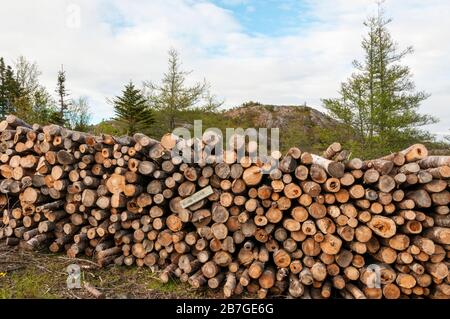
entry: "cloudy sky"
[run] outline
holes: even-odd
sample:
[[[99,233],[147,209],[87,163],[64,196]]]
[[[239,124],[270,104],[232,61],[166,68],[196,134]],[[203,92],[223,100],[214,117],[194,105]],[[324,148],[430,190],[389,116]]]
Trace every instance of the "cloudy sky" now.
[[[1,31],[0,54],[11,64],[20,54],[37,63],[42,71],[41,82],[53,93],[56,82],[56,73],[62,63],[67,73],[67,84],[73,97],[86,96],[89,100],[95,121],[112,116],[112,109],[105,99],[119,94],[124,84],[130,80],[140,83],[145,80],[158,81],[166,69],[167,50],[172,47],[179,51],[186,69],[193,70],[192,81],[205,78],[211,83],[212,91],[225,101],[226,108],[251,100],[274,104],[307,104],[322,110],[320,99],[335,96],[340,84],[352,71],[351,61],[361,56],[360,42],[365,31],[362,23],[366,17],[377,11],[373,0],[147,0],[1,0],[0,27]],[[433,95],[422,105],[421,111],[436,115],[441,123],[428,127],[431,132],[442,134],[448,132],[450,125],[450,6],[449,0],[388,0],[385,4],[388,15],[394,19],[390,26],[393,36],[402,47],[412,45],[416,52],[403,61],[412,68],[417,87]]]

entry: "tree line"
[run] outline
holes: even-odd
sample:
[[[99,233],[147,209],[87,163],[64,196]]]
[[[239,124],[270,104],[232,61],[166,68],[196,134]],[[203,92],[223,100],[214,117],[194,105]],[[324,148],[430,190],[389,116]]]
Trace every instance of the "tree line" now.
[[[56,123],[76,130],[85,131],[88,129],[90,118],[89,106],[85,97],[79,97],[75,99],[71,99],[66,88],[66,76],[62,66],[58,72],[54,96],[44,86],[39,83],[39,79],[41,73],[36,63],[28,61],[25,57],[21,56],[11,65],[7,64],[4,58],[0,56],[0,118],[4,118],[7,114],[14,114],[28,122],[41,124]]]
[[[193,112],[200,112],[204,116],[209,112],[217,112],[223,102],[219,101],[215,96],[210,93],[210,85],[205,80],[201,82],[197,82],[192,85],[187,85],[186,80],[191,71],[186,71],[182,69],[182,65],[178,53],[174,48],[168,51],[168,68],[160,83],[148,81],[144,82],[141,88],[137,88],[135,84],[131,81],[125,85],[121,96],[117,96],[109,102],[113,105],[115,114],[114,119],[121,133],[132,134],[139,131],[156,136],[160,136],[178,127],[186,124],[186,113]]]
[[[66,84],[66,74],[63,68],[58,72],[55,93],[53,97],[38,81],[40,73],[36,64],[29,62],[21,56],[13,66],[5,64],[4,59],[0,57],[0,117],[13,113],[28,121],[42,124],[55,123],[77,130],[120,135],[141,132],[157,138],[179,126],[190,128],[194,119],[202,119],[205,127],[213,127],[224,128],[233,126],[233,119],[223,117],[225,111],[219,107],[223,104],[210,90],[210,85],[206,80],[189,85],[187,80],[191,72],[183,69],[179,54],[172,48],[168,53],[168,67],[159,83],[148,81],[139,86],[131,81],[125,84],[121,94],[108,100],[114,111],[114,117],[91,126],[89,108],[86,98],[71,99]],[[314,143],[309,148],[322,147],[335,140],[340,141],[357,156],[366,157],[373,157],[400,149],[414,142],[431,143],[439,144],[430,133],[420,128],[425,125],[438,122],[436,118],[419,112],[420,103],[429,97],[427,93],[416,89],[410,68],[401,63],[404,57],[414,52],[411,46],[401,50],[391,36],[388,26],[391,21],[379,6],[378,13],[363,22],[367,32],[361,44],[364,55],[364,60],[353,62],[354,71],[346,81],[342,83],[339,92],[339,97],[323,99],[323,105],[331,116],[338,123],[334,129],[316,127]],[[306,139],[293,135],[292,138],[284,139],[297,144]],[[281,130],[282,134],[291,134],[291,130]],[[238,122],[242,125],[242,119]]]

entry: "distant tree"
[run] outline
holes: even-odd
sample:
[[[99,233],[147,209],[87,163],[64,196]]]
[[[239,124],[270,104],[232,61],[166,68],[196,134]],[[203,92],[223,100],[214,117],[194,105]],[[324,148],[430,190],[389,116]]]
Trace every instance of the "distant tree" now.
[[[36,62],[29,62],[24,56],[20,56],[15,62],[14,66],[15,72],[15,77],[17,81],[22,89],[24,95],[32,95],[43,87],[39,83],[39,77],[41,73]]]
[[[339,98],[323,100],[324,105],[331,115],[339,120],[355,132],[356,138],[360,147],[356,153],[360,152],[368,156],[375,156],[401,148],[412,142],[428,140],[431,136],[417,127],[436,122],[431,116],[418,113],[419,104],[428,97],[427,93],[421,91],[416,92],[409,67],[399,64],[406,55],[413,53],[411,46],[401,52],[391,36],[387,27],[391,20],[385,18],[383,10],[379,7],[378,14],[368,19],[364,24],[369,30],[367,35],[362,42],[365,57],[363,62],[354,61],[353,64],[356,70],[347,81],[341,85]]]
[[[8,67],[5,63],[3,57],[0,57],[0,119],[3,119],[8,113],[10,104],[9,97],[9,92],[6,84],[7,82],[7,67]]]
[[[32,123],[47,124],[50,120],[50,118],[54,111],[54,102],[50,95],[45,88],[45,87],[39,84],[39,77],[41,74],[36,63],[31,63],[21,56],[16,61],[13,67],[5,64],[4,59],[0,57],[0,117],[4,117],[8,114],[15,114],[27,122]]]
[[[52,122],[64,126],[67,120],[66,115],[71,103],[70,99],[68,98],[69,94],[66,88],[66,74],[62,65],[60,69],[62,70],[58,71],[57,82],[57,86],[56,91],[58,99],[57,102],[57,111],[53,114],[52,118]]]
[[[103,134],[108,134],[117,136],[122,134],[122,129],[121,129],[119,124],[114,120],[107,120],[103,119],[100,123],[97,124],[92,126],[91,132],[96,135]]]
[[[171,131],[176,127],[180,125],[178,121],[182,120],[185,112],[195,109],[210,111],[218,108],[223,102],[217,102],[215,97],[209,93],[209,86],[205,81],[196,83],[191,86],[186,85],[186,77],[192,73],[181,69],[181,63],[178,52],[172,48],[168,53],[168,70],[164,75],[160,85],[149,82],[143,83],[149,92],[149,101],[152,108],[156,110],[161,118],[157,123],[162,123],[162,128],[163,132]]]
[[[204,102],[197,108],[199,111],[208,112],[217,112],[220,107],[224,104],[224,101],[219,99],[216,95],[212,94],[209,90],[203,95],[203,98]]]
[[[245,102],[240,106],[245,107],[260,106],[262,106],[262,103],[255,101],[247,101],[249,102]]]
[[[91,114],[89,108],[88,102],[86,97],[80,97],[72,102],[68,109],[66,117],[67,117],[67,125],[72,129],[77,131],[86,132],[88,131],[91,118]]]
[[[84,100],[80,98],[74,106],[67,97],[68,95],[65,84],[65,73],[63,69],[58,73],[58,81],[57,85],[58,103],[53,99],[44,86],[39,83],[39,78],[41,73],[36,62],[31,62],[21,55],[15,62],[13,67],[6,65],[3,58],[0,58],[0,116],[3,117],[8,114],[14,114],[26,121],[30,123],[46,124],[53,123],[64,125],[81,130],[85,130],[89,120],[89,116],[87,105]]]
[[[3,58],[0,56],[0,118],[4,118],[7,114],[16,112],[15,105],[22,95],[22,90],[20,84],[15,77],[13,68],[5,63]]]
[[[31,122],[36,123],[44,125],[51,123],[52,119],[57,111],[56,110],[55,103],[52,97],[42,85],[33,95],[33,106],[31,115],[32,119],[28,121]]]
[[[148,104],[148,101],[140,90],[136,88],[134,84],[130,81],[125,87],[122,92],[122,96],[117,96],[112,102],[114,106],[115,118],[124,133],[130,135],[141,131],[145,133],[154,122],[153,113]]]
[[[32,123],[47,124],[50,120],[51,116],[55,110],[55,103],[51,96],[47,91],[46,88],[39,83],[39,78],[41,73],[36,62],[29,62],[24,56],[20,56],[14,63],[15,78],[21,89],[21,95],[15,104],[15,114],[28,122]]]

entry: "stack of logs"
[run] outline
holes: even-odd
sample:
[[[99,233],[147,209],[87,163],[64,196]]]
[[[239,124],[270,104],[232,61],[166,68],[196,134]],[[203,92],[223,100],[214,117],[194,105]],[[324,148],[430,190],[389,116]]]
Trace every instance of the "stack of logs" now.
[[[157,272],[164,283],[174,276],[196,288],[222,289],[225,297],[250,293],[262,298],[281,295],[293,298],[450,298],[449,256],[450,252],[450,157],[429,155],[424,145],[417,144],[397,153],[373,160],[350,159],[339,143],[334,143],[320,156],[292,148],[283,158],[275,151],[269,161],[253,161],[247,156],[237,159],[237,148],[244,147],[248,153],[253,144],[243,145],[236,139],[229,140],[235,150],[207,156],[206,149],[217,142],[217,136],[205,134],[201,140],[181,140],[168,133],[159,142],[139,133],[131,137],[95,136],[65,129],[56,125],[30,125],[11,115],[0,123],[0,206],[0,237],[9,245],[27,249],[47,248],[53,252],[66,252],[69,257],[90,256],[102,267],[109,264],[146,266]],[[193,148],[197,142],[204,151],[200,161],[188,163],[173,151]],[[211,190],[206,198],[195,192]],[[276,168],[272,165],[275,159],[280,159]]]

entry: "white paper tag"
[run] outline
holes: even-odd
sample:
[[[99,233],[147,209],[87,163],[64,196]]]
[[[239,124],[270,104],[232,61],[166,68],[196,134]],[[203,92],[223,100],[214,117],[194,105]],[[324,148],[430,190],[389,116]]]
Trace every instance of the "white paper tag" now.
[[[207,187],[201,190],[186,198],[181,201],[180,202],[182,208],[186,208],[209,196],[214,193],[212,187],[210,186]]]

